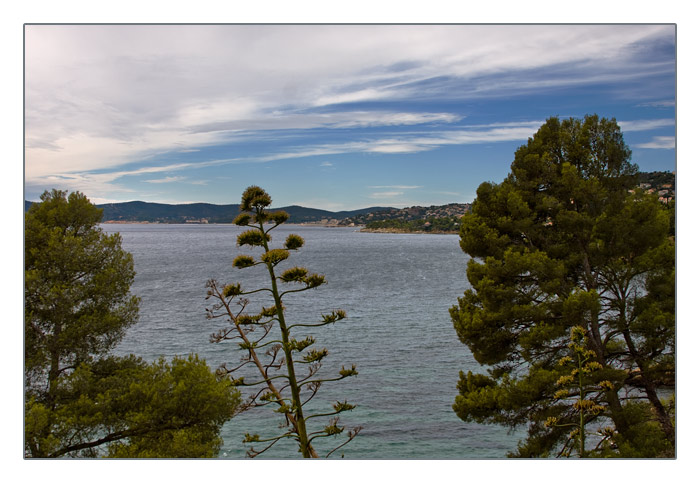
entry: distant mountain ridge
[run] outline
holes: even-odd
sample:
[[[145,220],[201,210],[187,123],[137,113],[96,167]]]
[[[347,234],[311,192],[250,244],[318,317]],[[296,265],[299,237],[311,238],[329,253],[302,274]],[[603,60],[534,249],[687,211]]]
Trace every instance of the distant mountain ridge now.
[[[110,223],[230,223],[240,212],[240,204],[219,205],[207,203],[169,204],[135,201],[128,202],[101,204],[96,206],[103,209],[103,222]],[[425,207],[415,206],[398,209],[391,207],[371,207],[362,209],[336,212],[294,205],[272,209],[286,211],[290,216],[289,223],[319,223],[344,226],[365,225],[382,221],[398,220],[405,222],[420,220],[431,223],[430,219],[459,218],[471,208],[469,203],[452,203],[444,205]],[[640,172],[639,179],[640,187],[656,192],[666,201],[675,199],[675,172]],[[33,202],[25,200],[25,212]]]
[[[240,204],[220,205],[205,203],[177,204],[168,204],[137,201],[128,202],[99,204],[95,206],[103,209],[103,223],[141,223],[145,222],[158,223],[230,223],[240,212]],[[289,223],[319,223],[327,221],[351,218],[373,212],[392,209],[385,207],[372,207],[356,210],[334,212],[330,211],[294,205],[271,209],[285,211],[290,215]],[[33,202],[25,200],[25,212]]]

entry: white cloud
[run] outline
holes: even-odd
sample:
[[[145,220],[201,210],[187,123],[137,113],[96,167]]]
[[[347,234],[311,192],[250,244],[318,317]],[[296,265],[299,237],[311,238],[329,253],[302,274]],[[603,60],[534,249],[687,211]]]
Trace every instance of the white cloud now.
[[[400,136],[394,136],[390,138],[380,138],[373,140],[331,144],[309,145],[277,154],[252,158],[248,160],[264,162],[303,157],[323,155],[353,153],[414,153],[432,150],[441,146],[452,145],[477,144],[511,141],[525,141],[541,126],[542,121],[519,123],[497,124],[486,126],[474,126],[446,131],[438,131],[431,133],[410,133]]]
[[[245,132],[245,139],[249,138],[251,131],[292,130],[324,128],[333,129],[359,128],[389,126],[402,126],[435,123],[453,123],[459,121],[463,117],[450,113],[376,111],[359,111],[352,110],[319,113],[315,112],[309,112],[301,114],[293,112],[251,112],[249,116],[238,118],[230,117],[229,120],[192,125],[188,130],[192,132],[202,133],[207,132],[232,132],[236,133]]]
[[[676,140],[674,136],[655,136],[652,141],[645,143],[641,143],[633,146],[637,148],[656,149],[675,149],[676,145]]]
[[[662,100],[660,101],[656,101],[641,103],[640,106],[643,107],[659,107],[666,108],[675,107],[676,105],[676,101],[674,100]]]
[[[138,145],[143,149],[174,149],[180,140],[180,149],[194,149],[210,141],[182,135],[187,130],[214,123],[239,123],[242,130],[249,121],[258,130],[265,121],[280,122],[273,113],[313,106],[382,99],[394,99],[420,96],[423,89],[416,84],[446,77],[469,79],[481,90],[496,87],[490,75],[540,70],[548,66],[577,64],[587,71],[585,75],[558,76],[557,83],[591,81],[606,69],[619,75],[630,62],[629,47],[643,41],[674,36],[673,26],[627,25],[534,26],[442,25],[118,25],[35,25],[26,27],[27,136],[33,143],[47,146],[64,144],[62,150],[74,149],[64,142],[69,135],[82,135],[97,139],[109,138]],[[93,157],[92,162],[100,166],[113,164]],[[543,79],[532,79],[533,85],[542,86]],[[165,130],[169,134],[164,138],[154,134]],[[41,156],[32,153],[31,163]]]
[[[93,202],[98,203],[94,200],[109,200],[103,202],[123,201],[126,199],[133,199],[134,190],[118,184],[113,183],[113,180],[97,176],[75,174],[77,175],[50,175],[36,181],[25,181],[25,188],[28,193],[32,191],[39,193],[46,189],[54,187],[70,191],[79,191],[83,193]],[[32,199],[31,194],[28,199]],[[38,199],[37,195],[34,200]],[[109,196],[112,198],[105,198]]]
[[[404,192],[400,191],[389,191],[385,192],[376,192],[369,194],[370,198],[376,199],[380,199],[395,198],[404,194]]]
[[[634,56],[638,46],[648,42],[674,41],[673,25],[507,25],[252,25],[28,25],[25,32],[26,119],[25,182],[35,187],[54,178],[98,192],[103,189],[128,191],[113,183],[121,177],[172,170],[172,166],[133,168],[167,152],[189,153],[235,141],[262,138],[262,132],[275,130],[338,129],[402,126],[438,127],[422,134],[385,134],[359,138],[352,142],[318,142],[281,148],[277,152],[265,151],[202,163],[178,163],[174,169],[230,163],[257,162],[346,153],[416,153],[447,145],[486,143],[527,139],[539,126],[526,123],[441,129],[440,123],[453,125],[463,118],[442,108],[434,112],[382,107],[379,111],[351,105],[362,101],[480,97],[496,93],[510,95],[533,89],[597,82],[607,79],[642,78],[648,73],[676,67],[639,62]],[[557,67],[557,76],[549,76],[550,67]],[[629,123],[627,130],[642,129]]]
[[[184,162],[161,165],[146,166],[130,169],[101,172],[89,164],[73,163],[66,162],[66,169],[52,172],[50,164],[42,170],[40,165],[28,165],[26,175],[27,185],[52,184],[60,181],[61,185],[87,192],[130,192],[131,190],[114,183],[120,178],[230,164],[259,163],[307,157],[357,153],[397,154],[423,152],[436,149],[442,146],[493,143],[513,141],[525,142],[542,125],[542,120],[533,121],[498,123],[457,127],[446,130],[408,133],[391,137],[360,141],[301,145],[288,148],[279,152],[233,158],[226,158],[195,162]],[[94,140],[77,137],[74,141],[76,149],[89,150],[91,141],[101,145],[114,148],[110,153],[112,158],[128,157],[132,147],[123,143],[110,144],[105,140]],[[625,131],[640,131],[672,126],[675,122],[671,119],[639,120],[620,122]],[[653,141],[637,145],[633,147],[652,149],[675,149],[675,137],[655,137]],[[143,181],[151,183],[166,183],[186,180],[185,176],[170,176],[159,179]],[[420,186],[396,185],[373,188],[400,190],[415,189]],[[403,191],[376,192],[374,198],[401,195]],[[333,167],[331,161],[322,161],[320,167]],[[62,150],[58,150],[57,156],[67,156]]]
[[[523,141],[533,134],[542,123],[541,121],[529,121],[521,123],[501,123],[486,125],[479,125],[447,131],[438,131],[432,134],[420,133],[409,133],[400,137],[380,138],[373,140],[338,143],[313,144],[294,147],[278,153],[234,158],[224,158],[207,161],[174,163],[155,166],[144,166],[132,169],[98,172],[89,165],[74,164],[70,166],[74,172],[65,172],[61,176],[67,179],[82,180],[84,184],[98,183],[104,187],[108,183],[127,176],[166,172],[232,164],[258,163],[317,156],[356,153],[411,153],[427,151],[446,145],[473,144],[507,141]],[[26,178],[28,183],[33,184],[49,180],[50,173],[32,173],[28,170]]]
[[[652,120],[644,120],[622,121],[618,121],[618,124],[623,132],[642,131],[657,129],[663,127],[668,127],[675,126],[675,119],[654,119]]]
[[[393,154],[408,153],[412,153],[434,149],[434,147],[429,145],[423,145],[413,142],[403,142],[393,139],[388,140],[381,140],[374,143],[367,143],[367,152],[378,153],[389,153]]]
[[[326,96],[322,96],[312,102],[314,106],[323,106],[332,104],[336,104],[367,101],[390,98],[396,95],[396,93],[389,90],[384,91],[378,89],[370,88],[357,91],[337,94]]]
[[[174,130],[167,131],[148,131],[133,139],[123,140],[114,138],[92,135],[86,132],[78,132],[66,135],[52,141],[55,145],[54,149],[28,146],[25,150],[26,161],[25,166],[25,176],[27,181],[33,181],[49,175],[88,172],[101,169],[112,169],[137,161],[146,161],[155,153],[168,151],[179,146],[184,142],[196,145],[209,145],[217,143],[218,137],[217,133],[195,133],[191,134]],[[29,127],[26,133],[31,134]]]
[[[168,177],[157,179],[143,180],[144,182],[157,184],[164,183],[169,183],[182,181],[186,179],[185,177],[179,176],[170,176],[172,177]]]

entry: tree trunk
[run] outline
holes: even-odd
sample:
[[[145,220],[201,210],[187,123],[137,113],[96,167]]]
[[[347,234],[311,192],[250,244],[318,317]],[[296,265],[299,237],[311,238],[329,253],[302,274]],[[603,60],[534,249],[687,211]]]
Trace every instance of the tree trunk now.
[[[623,335],[632,356],[640,372],[640,379],[649,400],[652,406],[663,431],[667,438],[675,448],[675,429],[672,421],[669,415],[658,396],[656,385],[653,380],[648,377],[648,365],[644,359],[639,354],[629,331],[627,329],[623,331]]]

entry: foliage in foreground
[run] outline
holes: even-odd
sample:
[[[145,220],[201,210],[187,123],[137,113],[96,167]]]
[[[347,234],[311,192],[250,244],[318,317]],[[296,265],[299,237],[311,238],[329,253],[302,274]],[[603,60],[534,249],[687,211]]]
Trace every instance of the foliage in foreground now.
[[[675,414],[673,389],[675,374],[675,240],[670,209],[639,190],[629,193],[635,186],[637,169],[615,121],[587,115],[584,120],[550,118],[516,154],[509,176],[500,184],[482,183],[471,211],[464,216],[460,235],[462,249],[473,258],[468,263],[467,276],[471,287],[451,310],[454,326],[461,341],[468,345],[477,361],[487,368],[487,374],[461,373],[454,410],[462,420],[498,424],[513,428],[527,425],[528,435],[513,456],[532,457],[578,454],[582,456],[666,457],[675,455]],[[569,340],[575,327],[580,353]],[[585,439],[586,432],[601,432]]]
[[[228,383],[218,381],[205,362],[195,356],[176,358],[169,364],[162,359],[152,364],[133,356],[122,358],[110,357],[97,360],[90,364],[84,363],[61,379],[53,394],[56,403],[52,405],[44,398],[31,395],[26,404],[25,429],[26,445],[30,456],[47,458],[64,456],[138,458],[216,457],[221,443],[219,432],[221,425],[232,417],[240,398]]]
[[[342,367],[335,376],[323,376],[320,372],[322,360],[330,353],[324,348],[314,349],[315,337],[295,337],[294,329],[322,327],[344,319],[346,315],[343,310],[334,310],[316,322],[290,324],[287,319],[283,299],[292,294],[316,288],[325,283],[325,276],[308,272],[306,268],[295,266],[282,271],[280,265],[288,259],[291,252],[303,247],[304,241],[299,235],[289,234],[282,248],[271,248],[269,232],[288,220],[287,212],[267,212],[271,199],[264,190],[252,185],[242,194],[241,213],[233,222],[237,225],[250,228],[238,235],[237,244],[263,250],[258,260],[244,253],[235,258],[233,266],[239,269],[263,266],[269,277],[270,286],[247,290],[238,283],[222,285],[212,279],[208,283],[208,297],[216,300],[214,306],[207,311],[208,319],[224,318],[229,320],[229,326],[212,335],[212,343],[235,340],[244,352],[240,365],[230,368],[224,365],[219,370],[222,375],[227,374],[237,386],[250,388],[252,392],[247,404],[251,408],[271,405],[275,412],[285,416],[280,428],[287,428],[282,434],[264,437],[257,434],[246,434],[244,443],[258,443],[264,445],[262,449],[249,448],[248,456],[255,457],[282,440],[291,438],[297,442],[299,451],[305,459],[319,457],[314,445],[317,439],[341,435],[346,428],[340,424],[339,414],[355,407],[345,401],[332,404],[327,411],[308,414],[306,406],[317,394],[323,383],[341,380],[357,374],[354,364],[351,368]],[[247,297],[255,294],[264,294],[271,298],[272,305],[261,308],[259,312],[251,314],[247,310],[251,302]],[[329,452],[327,456],[354,438],[360,430],[359,426],[347,431],[347,440]],[[315,430],[311,429],[309,423],[323,417],[328,423]],[[248,366],[253,366],[254,380],[246,376],[237,377]]]
[[[241,397],[228,381],[219,381],[206,365],[195,356],[176,358],[169,365],[164,360],[149,364],[134,356],[119,358],[108,355],[138,318],[138,299],[128,294],[134,275],[132,256],[122,249],[120,234],[107,235],[98,227],[102,213],[81,194],[53,190],[42,195],[42,202],[32,205],[25,217],[25,456],[46,458],[66,456],[161,457],[215,457],[220,445],[219,431],[222,424],[232,417]]]

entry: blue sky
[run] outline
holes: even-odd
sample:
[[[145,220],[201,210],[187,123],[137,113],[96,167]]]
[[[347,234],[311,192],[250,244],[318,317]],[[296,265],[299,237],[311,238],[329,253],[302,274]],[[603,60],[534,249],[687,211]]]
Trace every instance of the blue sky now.
[[[80,190],[96,203],[137,200],[170,203],[206,202],[220,204],[237,203],[244,188],[255,183],[267,189],[277,206],[294,204],[331,210],[471,202],[481,181],[501,181],[508,173],[514,152],[549,116],[580,117],[590,113],[616,118],[641,170],[676,170],[676,42],[674,25],[26,25],[25,30],[25,199],[36,200],[44,189]]]

